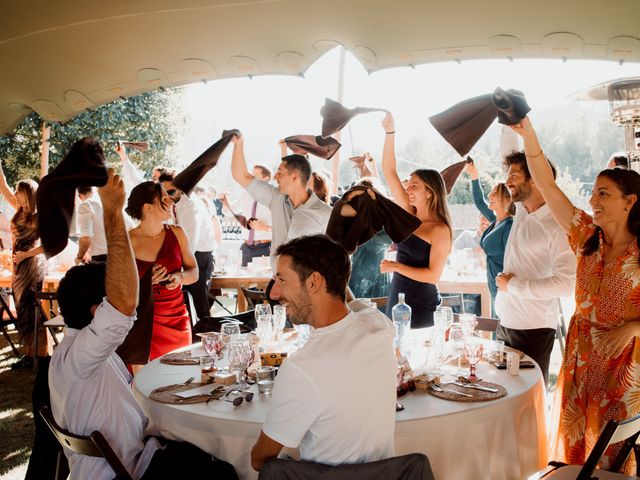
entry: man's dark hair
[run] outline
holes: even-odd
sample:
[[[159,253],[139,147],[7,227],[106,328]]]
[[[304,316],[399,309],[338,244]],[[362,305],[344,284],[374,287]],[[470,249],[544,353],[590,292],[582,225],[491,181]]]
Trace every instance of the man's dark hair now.
[[[153,168],[154,171],[158,171],[161,175],[165,174],[169,175],[174,176],[176,175],[176,171],[172,168],[164,166],[157,166]]]
[[[158,180],[161,183],[166,181],[169,182],[173,182],[175,178],[175,172],[164,171],[164,172],[159,175]]]
[[[77,187],[77,193],[80,195],[87,195],[91,193],[92,193],[92,187],[90,186],[80,186],[82,187]]]
[[[524,151],[517,151],[505,157],[505,161],[504,161],[506,168],[510,167],[512,165],[520,165],[525,175],[525,180],[531,180],[531,175],[527,165],[526,156]],[[557,177],[557,170],[555,166],[551,161],[547,159],[552,170],[554,181]]]
[[[61,315],[64,317],[65,324],[70,328],[81,329],[88,325],[93,320],[92,307],[101,303],[106,295],[105,283],[106,269],[106,264],[102,262],[96,262],[83,265],[79,265],[69,269],[60,282],[57,292],[57,299]]]
[[[271,171],[266,167],[262,165],[255,165],[254,168],[256,168],[260,170],[261,174],[262,177],[266,177],[270,180],[272,175]]]
[[[328,293],[338,297],[344,301],[351,270],[351,265],[348,254],[344,247],[330,239],[327,235],[311,235],[297,238],[279,246],[276,252],[278,256],[285,255],[292,258],[292,267],[299,277],[302,283],[314,272],[317,272],[325,278],[327,291]]]
[[[627,156],[620,154],[616,154],[611,157],[611,159],[614,163],[614,167],[618,167],[622,168],[627,169],[629,168],[629,164]]]
[[[302,183],[306,186],[308,182],[311,175],[311,167],[308,159],[302,155],[296,154],[292,154],[282,158],[282,162],[284,162],[286,167],[289,172],[296,171],[299,173]]]

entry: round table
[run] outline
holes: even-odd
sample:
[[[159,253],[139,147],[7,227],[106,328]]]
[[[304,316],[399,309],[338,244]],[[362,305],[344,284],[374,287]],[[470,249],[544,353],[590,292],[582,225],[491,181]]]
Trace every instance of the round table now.
[[[419,452],[428,455],[436,479],[472,479],[511,480],[526,478],[547,464],[546,445],[545,394],[540,369],[520,369],[520,376],[513,376],[483,361],[478,366],[478,374],[483,380],[503,385],[508,391],[507,396],[494,401],[469,403],[442,400],[422,391],[413,392],[399,399],[406,409],[397,413],[395,436],[395,455]],[[258,475],[250,467],[250,451],[258,436],[270,405],[270,396],[256,395],[251,403],[235,407],[230,402],[212,401],[208,404],[178,405],[164,404],[148,399],[150,392],[157,387],[183,382],[192,376],[199,378],[199,366],[168,366],[155,360],[143,368],[136,376],[133,384],[134,392],[147,415],[163,436],[170,439],[187,441],[212,454],[233,464],[241,479],[255,479]],[[191,348],[201,349],[198,344]]]

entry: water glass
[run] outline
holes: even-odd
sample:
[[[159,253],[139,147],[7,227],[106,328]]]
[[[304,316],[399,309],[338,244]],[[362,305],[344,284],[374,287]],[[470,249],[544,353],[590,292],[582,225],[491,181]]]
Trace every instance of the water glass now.
[[[257,324],[256,333],[259,339],[259,344],[260,350],[266,352],[270,351],[271,344],[273,339],[274,330],[272,320],[272,316],[268,314],[258,316]]]
[[[213,381],[212,377],[209,375],[215,372],[215,363],[216,357],[208,355],[204,355],[199,357],[199,362],[201,373],[201,383],[209,383]]]
[[[466,313],[460,315],[460,323],[463,329],[464,335],[467,337],[473,335],[476,326],[478,322],[477,321],[475,315]]]
[[[504,362],[504,348],[505,346],[504,341],[498,340],[494,340],[490,342],[489,348],[487,354],[487,360],[494,362]]]
[[[229,322],[222,324],[221,329],[221,334],[229,336],[231,342],[240,340],[240,329],[239,324],[233,322]]]
[[[260,366],[256,371],[256,379],[259,393],[267,395],[271,394],[273,387],[275,378],[276,370],[273,366]]]
[[[270,315],[272,314],[271,307],[268,303],[264,303],[260,304],[256,304],[254,310],[254,314],[256,322],[257,323],[260,316],[265,315]]]

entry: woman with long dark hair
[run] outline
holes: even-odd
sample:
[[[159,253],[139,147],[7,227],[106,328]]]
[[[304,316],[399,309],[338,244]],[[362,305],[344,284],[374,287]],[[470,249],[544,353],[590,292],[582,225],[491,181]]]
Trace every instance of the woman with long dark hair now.
[[[36,206],[36,199],[37,183],[30,179],[22,180],[17,183],[15,193],[9,188],[4,173],[0,166],[0,192],[5,199],[16,211],[11,220],[11,230],[13,237],[13,261],[12,288],[16,305],[17,323],[16,327],[19,333],[20,342],[24,349],[26,355],[17,363],[13,364],[12,368],[28,368],[32,366],[34,356],[45,356],[49,354],[49,345],[48,336],[43,326],[38,326],[38,344],[34,352],[34,346],[35,300],[34,291],[42,288],[46,270],[46,260],[43,254],[43,249],[40,244]]]
[[[419,328],[433,325],[433,314],[440,301],[437,285],[444,268],[452,243],[452,228],[446,198],[446,188],[442,177],[439,172],[429,169],[420,169],[412,172],[405,192],[396,169],[395,146],[394,142],[395,126],[392,115],[388,112],[382,123],[385,133],[385,138],[382,162],[383,173],[395,202],[407,211],[415,215],[422,221],[422,225],[406,240],[398,246],[396,261],[383,260],[380,265],[380,271],[394,273],[390,288],[386,314],[391,318],[392,307],[398,303],[398,293],[404,293],[406,302],[412,309],[411,328]]]
[[[478,179],[478,170],[474,163],[470,162],[465,166],[465,171],[471,176],[472,196],[477,209],[491,222],[480,238],[480,245],[486,255],[487,261],[487,280],[489,289],[491,293],[491,310],[494,311],[494,303],[497,292],[496,276],[503,271],[504,263],[504,255],[507,242],[511,229],[515,212],[515,206],[512,201],[510,192],[504,183],[498,183],[493,187],[486,200]]]
[[[532,177],[559,226],[568,233],[570,245],[577,257],[576,292],[576,310],[569,324],[563,361],[557,384],[553,419],[550,458],[572,464],[583,464],[591,450],[593,443],[609,420],[623,420],[640,414],[640,250],[638,245],[640,233],[640,174],[634,171],[616,168],[601,171],[596,178],[590,200],[592,215],[574,206],[554,181],[551,169],[529,120],[527,117],[512,129],[523,137],[527,164]],[[609,467],[622,444],[618,443],[609,447],[602,458],[604,470]],[[632,454],[623,471],[628,475],[636,473]]]
[[[129,232],[138,270],[141,278],[151,269],[153,290],[154,314],[149,361],[173,350],[191,344],[191,327],[181,287],[195,282],[198,277],[197,263],[189,245],[189,241],[181,227],[165,224],[171,217],[171,208],[174,204],[160,184],[152,182],[144,182],[134,187],[129,197],[126,212],[133,218],[139,220],[140,224]]]

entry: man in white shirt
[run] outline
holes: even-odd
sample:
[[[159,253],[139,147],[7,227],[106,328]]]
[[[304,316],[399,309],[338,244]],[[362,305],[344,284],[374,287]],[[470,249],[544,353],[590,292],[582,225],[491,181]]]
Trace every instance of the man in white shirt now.
[[[295,238],[277,249],[277,274],[272,296],[286,306],[289,319],[295,324],[308,324],[313,328],[310,338],[303,348],[289,357],[280,368],[274,387],[270,407],[260,435],[251,452],[252,467],[259,471],[265,462],[277,456],[283,447],[299,448],[301,459],[325,464],[364,463],[393,457],[397,365],[393,347],[394,329],[390,321],[379,311],[356,301],[347,306],[345,302],[345,292],[350,272],[350,260],[344,248],[324,235]]]
[[[275,251],[279,246],[287,241],[301,236],[321,233],[325,233],[331,212],[331,207],[319,199],[307,186],[311,173],[311,168],[308,160],[303,155],[294,154],[283,157],[274,178],[279,186],[276,187],[259,180],[249,173],[244,155],[244,138],[240,135],[235,135],[231,141],[235,144],[232,156],[232,173],[234,180],[247,190],[254,200],[268,207],[271,211],[272,229],[271,262],[272,270],[276,270]]]
[[[495,310],[500,320],[496,336],[507,345],[522,351],[536,361],[541,369],[546,383],[548,376],[549,362],[558,322],[558,298],[571,295],[575,285],[576,259],[569,246],[567,237],[554,220],[541,194],[531,178],[523,152],[515,152],[504,159],[509,167],[506,184],[516,205],[516,213],[504,256],[504,271],[496,279],[498,290],[495,302]]]
[[[102,205],[99,198],[94,193],[92,187],[79,187],[77,190],[78,196],[81,202],[78,206],[77,216],[78,234],[79,232],[78,251],[75,263],[77,264],[90,261],[106,261],[107,247],[104,229]]]
[[[216,239],[212,220],[202,200],[195,194],[189,196],[173,185],[175,174],[164,172],[158,179],[169,196],[173,200],[175,207],[174,212],[176,224],[183,228],[189,240],[190,246],[196,259],[199,271],[198,280],[193,284],[185,285],[184,289],[190,292],[193,299],[195,310],[199,319],[210,316],[209,288],[215,265],[214,260],[214,253],[216,245]]]
[[[212,478],[237,478],[231,465],[213,458],[190,444],[173,442],[151,438],[145,442],[149,423],[143,411],[134,398],[130,385],[132,378],[121,359],[115,352],[133,326],[138,298],[138,273],[123,216],[125,193],[123,182],[111,170],[107,185],[99,189],[104,211],[104,223],[108,249],[107,263],[92,263],[71,268],[60,282],[58,293],[59,306],[67,326],[64,339],[54,351],[49,370],[51,409],[56,422],[63,428],[79,435],[89,435],[97,429],[103,434],[130,474],[135,479],[171,478],[198,476],[204,471],[214,472]],[[77,454],[65,449],[65,454],[69,460],[70,479],[112,479],[115,473],[104,459]],[[164,448],[160,442],[168,444]]]

